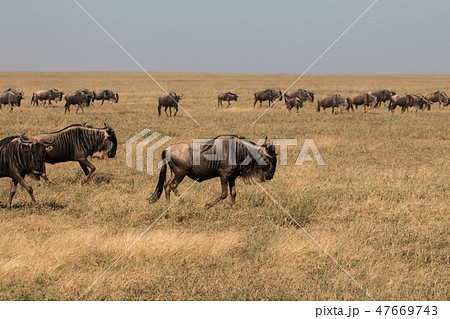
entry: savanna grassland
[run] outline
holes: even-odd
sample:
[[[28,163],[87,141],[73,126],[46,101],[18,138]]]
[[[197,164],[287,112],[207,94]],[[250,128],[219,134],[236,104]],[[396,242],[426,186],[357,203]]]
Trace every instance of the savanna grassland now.
[[[181,110],[175,118],[158,117],[156,103],[161,91],[153,81],[142,73],[0,73],[0,90],[12,87],[25,92],[24,104],[10,113],[6,107],[0,114],[0,137],[25,133],[29,136],[57,130],[74,123],[86,123],[99,127],[106,121],[115,129],[119,143],[116,159],[92,160],[97,169],[89,183],[81,186],[83,171],[75,162],[47,166],[51,184],[26,178],[34,188],[38,205],[32,206],[25,190],[19,187],[11,210],[6,209],[10,179],[0,179],[0,300],[75,300],[170,204],[163,199],[151,206],[147,201],[158,179],[125,166],[125,142],[145,127],[172,137],[169,144],[228,133],[241,135],[254,141],[264,138],[299,138],[299,145],[289,147],[288,166],[278,166],[274,179],[262,185],[351,275],[376,300],[449,300],[450,108],[439,110],[436,104],[427,112],[401,114],[398,108],[393,116],[383,107],[365,113],[361,110],[332,116],[329,111],[316,113],[315,104],[307,103],[299,113],[288,113],[283,103],[277,103],[256,125],[251,124],[265,108],[253,108],[253,92],[270,88],[285,90],[297,75],[174,74],[162,73],[153,75],[166,89],[185,94],[181,105],[199,122],[199,127]],[[237,205],[231,208],[229,198],[207,211],[203,205],[220,194],[219,180],[215,179],[194,185],[140,241],[84,296],[83,300],[369,300],[368,296],[257,186],[237,182]],[[335,92],[347,95],[382,88],[392,89],[399,93],[429,93],[439,89],[450,92],[450,76],[322,76],[306,75],[294,86],[316,91],[316,98],[323,94]],[[120,93],[119,104],[86,107],[84,114],[64,114],[62,101],[58,107],[29,107],[32,91],[54,87],[67,93],[80,88],[98,89],[109,88]],[[298,166],[293,165],[306,138],[314,140],[326,164],[321,167],[315,161]],[[227,91],[238,93],[240,99],[229,108],[217,108],[217,94]],[[193,182],[186,178],[178,189],[182,192]]]

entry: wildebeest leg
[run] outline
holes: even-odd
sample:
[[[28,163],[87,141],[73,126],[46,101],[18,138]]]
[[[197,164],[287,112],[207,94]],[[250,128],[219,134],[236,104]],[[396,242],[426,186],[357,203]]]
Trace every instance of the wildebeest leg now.
[[[66,114],[66,112],[69,112],[70,114],[70,108],[67,102],[65,105],[65,110],[64,114]]]
[[[169,116],[169,114],[167,112],[167,108],[169,107],[165,106],[165,113],[168,118]]]
[[[18,182],[27,190],[30,195],[32,202],[32,204],[36,204],[36,201],[33,194],[33,190],[31,186],[27,184],[22,176],[18,176],[20,177],[17,177]]]
[[[228,101],[227,108],[230,106],[230,101],[228,99],[227,103]]]
[[[78,104],[78,106],[76,112],[77,114],[78,112],[78,111],[81,107],[81,109],[84,114],[84,108],[83,110],[82,104]]]
[[[15,194],[18,182],[18,181],[13,179],[11,182],[10,194],[9,199],[8,206],[6,207],[11,208],[11,206],[12,200]]]
[[[336,107],[332,106],[332,116],[334,113],[334,108]]]
[[[81,183],[83,184],[89,181],[93,173],[96,169],[95,166],[86,159],[80,159],[82,160],[78,160],[78,161],[84,172],[87,176],[86,177]],[[87,167],[88,167],[92,170],[89,171]]]
[[[210,208],[212,207],[220,201],[225,200],[228,194],[227,186],[228,182],[227,177],[221,176],[221,183],[222,191],[221,196],[220,196],[215,200],[213,202],[205,204],[206,208]]]
[[[166,200],[169,201],[170,199],[170,192],[173,191],[176,196],[179,196],[179,193],[177,189],[178,185],[181,183],[185,176],[186,175],[176,175],[176,174],[172,169],[172,173],[169,179],[164,188],[166,197]]]
[[[236,194],[235,179],[230,179],[228,183],[229,183],[230,194],[231,198],[231,204],[233,205],[235,204]]]
[[[43,167],[43,172],[41,176],[47,183],[50,183],[50,181],[46,173],[46,166],[44,162]]]
[[[105,99],[103,97],[101,105],[101,107],[104,103]]]

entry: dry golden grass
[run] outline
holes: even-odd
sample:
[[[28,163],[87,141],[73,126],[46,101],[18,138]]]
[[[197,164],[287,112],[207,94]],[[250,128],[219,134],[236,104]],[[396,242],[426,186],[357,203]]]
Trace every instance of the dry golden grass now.
[[[164,199],[151,206],[146,200],[155,187],[157,178],[126,167],[124,142],[145,127],[173,137],[169,144],[228,133],[239,134],[253,140],[261,138],[299,138],[299,146],[290,148],[288,159],[291,165],[278,167],[274,180],[263,185],[348,272],[377,300],[449,300],[450,108],[428,112],[390,115],[384,107],[364,113],[360,110],[335,116],[327,112],[316,113],[315,106],[309,103],[298,114],[289,112],[279,103],[254,126],[250,125],[264,109],[253,107],[253,92],[268,88],[285,89],[295,79],[295,75],[170,74],[154,74],[165,88],[184,93],[182,104],[198,122],[198,127],[182,110],[176,118],[157,117],[156,101],[161,91],[146,75],[134,73],[1,73],[0,89],[12,87],[25,91],[26,98],[22,107],[0,113],[1,137],[27,132],[29,136],[58,129],[70,124],[87,122],[95,126],[108,122],[117,132],[119,143],[117,158],[110,160],[93,160],[97,168],[90,183],[81,186],[82,172],[77,163],[65,163],[47,167],[52,184],[30,180],[39,204],[31,207],[28,194],[19,187],[11,211],[5,208],[9,190],[9,179],[1,178],[0,257],[0,300],[75,300],[169,205]],[[327,256],[255,185],[237,184],[237,205],[230,208],[229,199],[210,210],[204,209],[204,204],[219,194],[219,181],[211,180],[194,186],[99,282],[83,299],[92,300],[368,300],[362,290]],[[428,93],[438,89],[450,91],[450,76],[304,76],[296,87],[315,90],[317,96],[333,92],[347,95],[379,88],[393,89],[400,93],[412,92]],[[54,86],[67,92],[81,88],[109,88],[120,93],[119,104],[89,107],[81,114],[64,115],[62,104],[55,108],[29,108],[32,91]],[[292,166],[305,138],[313,138],[327,164],[323,166],[308,162],[301,166]],[[216,109],[217,93],[232,91],[240,96],[230,109]],[[179,188],[184,191],[192,181],[186,179]]]

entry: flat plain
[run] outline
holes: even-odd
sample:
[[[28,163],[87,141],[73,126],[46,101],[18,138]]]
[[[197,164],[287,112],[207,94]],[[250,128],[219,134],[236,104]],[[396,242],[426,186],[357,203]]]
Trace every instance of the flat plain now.
[[[278,165],[274,179],[261,186],[352,276],[354,281],[257,186],[237,180],[237,205],[231,208],[229,198],[208,210],[203,206],[220,193],[218,179],[195,184],[97,283],[82,299],[87,300],[367,300],[371,299],[355,282],[359,283],[375,300],[448,300],[450,296],[449,246],[450,160],[450,107],[441,111],[435,103],[430,111],[391,115],[384,106],[366,113],[362,109],[333,116],[329,110],[317,114],[316,103],[306,103],[299,113],[287,111],[283,102],[279,102],[256,123],[251,125],[266,108],[253,107],[253,93],[268,88],[284,90],[296,79],[296,75],[193,74],[153,73],[163,87],[185,95],[180,105],[197,121],[199,126],[181,109],[176,117],[157,116],[157,98],[163,92],[143,73],[4,73],[0,74],[0,90],[12,87],[25,92],[25,100],[11,112],[6,106],[0,114],[0,137],[25,133],[29,136],[58,130],[73,123],[86,123],[101,128],[106,121],[116,130],[119,144],[116,159],[92,160],[97,169],[88,185],[80,185],[83,174],[79,164],[72,162],[47,166],[51,184],[26,178],[34,189],[38,205],[32,206],[25,190],[19,187],[11,209],[6,209],[10,179],[0,178],[0,300],[75,300],[145,230],[170,206],[164,198],[152,205],[146,200],[154,190],[158,178],[127,167],[125,163],[125,141],[145,128],[173,137],[166,145],[225,134],[236,134],[254,141],[265,137],[298,139],[298,145],[289,147],[287,166]],[[313,90],[316,96],[336,92],[345,96],[370,90],[385,88],[401,93],[429,93],[438,90],[450,91],[450,76],[368,76],[306,75],[293,87]],[[80,114],[64,114],[63,101],[56,107],[29,107],[32,91],[53,87],[68,92],[82,88],[95,89],[108,88],[120,94],[119,104],[97,103]],[[298,166],[294,164],[305,139],[313,139],[326,163],[321,167],[314,161]],[[217,108],[217,94],[227,91],[237,93],[240,98],[229,108]],[[182,192],[193,182],[186,178],[178,189]]]

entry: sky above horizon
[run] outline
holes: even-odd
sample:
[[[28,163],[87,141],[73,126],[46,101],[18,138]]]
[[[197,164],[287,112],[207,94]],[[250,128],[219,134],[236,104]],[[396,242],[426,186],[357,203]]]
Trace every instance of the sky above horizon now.
[[[223,1],[192,0],[188,1],[175,0],[157,1],[133,0],[77,0],[148,72],[288,73],[301,74],[374,0],[319,0],[313,1],[291,0],[269,1],[265,0]],[[448,16],[450,1],[428,0],[380,0],[307,72],[314,74],[450,74],[450,20]],[[72,0],[0,0],[0,38],[3,44],[0,50],[0,71],[142,71]]]

